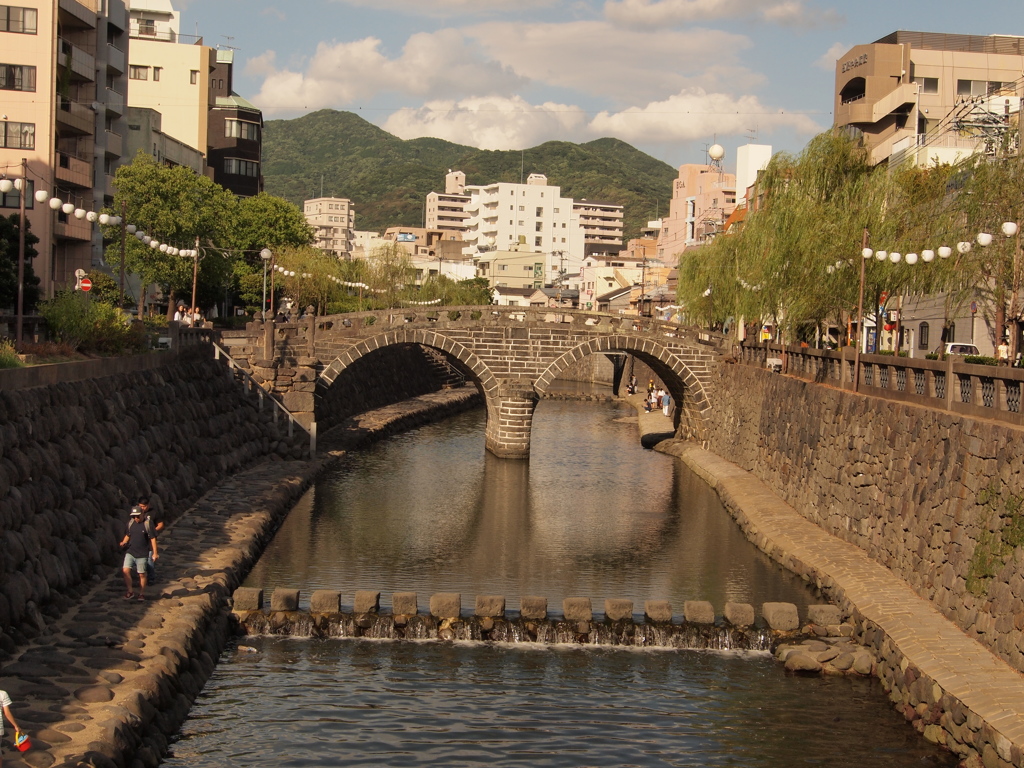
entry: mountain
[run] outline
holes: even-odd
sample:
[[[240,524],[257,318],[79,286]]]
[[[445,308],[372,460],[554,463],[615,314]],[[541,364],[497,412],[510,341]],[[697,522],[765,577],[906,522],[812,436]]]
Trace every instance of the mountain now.
[[[532,173],[541,173],[567,197],[625,205],[625,239],[637,236],[641,227],[667,208],[677,170],[617,139],[603,138],[583,144],[553,141],[522,151],[487,151],[432,138],[401,140],[351,112],[320,110],[292,120],[267,121],[263,138],[265,191],[297,203],[322,194],[351,199],[355,205],[357,229],[382,231],[389,226],[422,226],[425,198],[430,191],[444,191],[445,175],[451,169],[465,171],[469,185],[519,181]]]

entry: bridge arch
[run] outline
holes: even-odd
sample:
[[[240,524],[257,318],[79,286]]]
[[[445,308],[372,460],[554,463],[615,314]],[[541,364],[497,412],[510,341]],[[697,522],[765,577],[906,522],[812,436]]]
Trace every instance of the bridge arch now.
[[[565,370],[583,358],[595,354],[614,352],[628,352],[648,365],[664,383],[677,406],[674,415],[674,424],[678,437],[703,441],[707,438],[707,421],[711,402],[705,387],[692,368],[673,351],[664,345],[650,338],[625,334],[617,334],[608,336],[597,337],[583,342],[554,360],[536,380],[535,389],[539,396],[544,394],[556,378]]]
[[[325,367],[317,380],[317,393],[321,398],[342,372],[358,360],[374,351],[397,344],[418,344],[436,349],[448,355],[459,363],[463,372],[473,379],[485,400],[488,422],[497,419],[497,393],[499,389],[499,382],[485,362],[471,350],[463,344],[435,331],[413,329],[384,332],[362,340],[348,348]]]

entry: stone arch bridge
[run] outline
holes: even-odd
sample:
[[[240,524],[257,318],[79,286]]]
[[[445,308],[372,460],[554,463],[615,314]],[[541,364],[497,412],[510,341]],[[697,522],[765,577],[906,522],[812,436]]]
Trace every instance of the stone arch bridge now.
[[[712,398],[713,371],[729,343],[721,336],[645,318],[540,308],[473,306],[375,311],[316,317],[292,317],[281,323],[251,322],[244,332],[225,332],[223,340],[234,360],[243,365],[303,423],[317,422],[334,383],[355,363],[381,349],[406,345],[426,347],[477,386],[485,401],[487,414],[486,447],[500,457],[526,458],[529,454],[532,417],[538,400],[562,371],[590,354],[629,353],[645,363],[662,379],[675,402],[676,436],[705,441]]]

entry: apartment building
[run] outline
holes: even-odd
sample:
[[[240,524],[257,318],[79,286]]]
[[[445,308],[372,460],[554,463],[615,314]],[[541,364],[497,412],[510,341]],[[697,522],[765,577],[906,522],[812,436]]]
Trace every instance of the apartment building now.
[[[935,162],[953,162],[976,151],[994,149],[1019,123],[1021,99],[1024,94],[1024,37],[1003,35],[981,36],[903,31],[894,32],[870,44],[854,46],[837,61],[835,70],[834,125],[862,139],[872,163],[912,161],[920,165]]]
[[[465,192],[466,174],[460,171],[448,171],[444,193],[431,192],[426,197],[425,228],[455,233],[462,239],[467,230],[467,214],[466,209],[472,197]]]
[[[303,210],[306,221],[314,230],[314,246],[320,249],[333,254],[340,259],[351,259],[354,246],[354,236],[355,214],[354,208],[349,198],[321,197],[304,201]]]
[[[584,232],[574,208],[574,200],[560,196],[560,187],[549,185],[544,174],[531,174],[524,184],[503,182],[477,186],[466,186],[465,190],[471,199],[466,208],[465,252],[470,255],[483,251],[495,249],[505,251],[512,249],[542,254],[545,267],[542,284],[555,283],[562,275],[577,272],[584,256]]]
[[[89,269],[102,262],[103,245],[100,230],[87,220],[35,201],[35,191],[45,191],[80,210],[96,212],[113,200],[113,173],[123,153],[128,12],[122,0],[23,0],[17,5],[0,5],[0,174],[21,178],[23,159],[27,164],[28,181],[25,202],[32,232],[40,238],[33,267],[44,296],[52,296],[55,289],[74,284],[76,269]],[[18,194],[0,195],[0,214],[9,215],[19,208]]]
[[[216,49],[203,45],[203,37],[180,34],[180,15],[169,0],[133,0],[130,11],[131,52],[129,59],[129,106],[156,110],[162,114],[162,132],[203,153],[206,159],[206,174],[223,187],[242,197],[258,194],[263,188],[261,156],[263,119],[261,111],[233,91],[233,51]]]
[[[198,150],[166,133],[162,130],[162,114],[155,110],[146,108],[128,107],[126,111],[127,132],[124,137],[124,157],[126,162],[130,162],[140,151],[153,156],[159,163],[169,166],[187,166],[198,174],[203,174],[206,168],[205,155]]]
[[[623,223],[624,207],[617,204],[583,200],[573,202],[573,209],[583,231],[584,249],[584,256],[600,253],[607,254],[616,253],[621,250],[623,241]]]
[[[713,161],[709,164],[685,164],[679,167],[679,175],[674,184],[669,216],[662,219],[658,240],[658,257],[668,263],[688,248],[700,245],[721,231],[724,223],[737,205],[736,182],[735,175],[724,172],[719,161]]]

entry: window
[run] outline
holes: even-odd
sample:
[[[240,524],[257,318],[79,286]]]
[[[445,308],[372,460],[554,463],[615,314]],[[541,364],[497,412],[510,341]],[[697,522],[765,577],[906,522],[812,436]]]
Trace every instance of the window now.
[[[35,148],[35,124],[6,121],[1,121],[0,126],[0,148],[17,149],[26,149],[31,150]]]
[[[36,9],[32,8],[5,6],[0,6],[0,32],[31,34],[37,34],[37,21],[38,13]]]
[[[162,67],[157,67],[153,66],[153,81],[160,81],[161,77]]]
[[[553,211],[554,214],[558,214],[560,211],[560,209],[558,208],[554,208]]]
[[[923,94],[939,94],[939,89],[938,85],[939,81],[937,77],[923,77],[921,78],[915,78],[914,82],[920,84],[920,92]]]
[[[149,80],[149,66],[143,66],[129,65],[129,79],[134,80]]]
[[[199,71],[197,70],[190,70],[190,83],[195,86],[198,82]]]
[[[227,158],[225,161],[225,173],[233,175],[238,175],[254,177],[259,177],[259,165],[257,162],[249,161],[233,158]]]
[[[13,188],[9,194],[0,193],[0,208],[20,208],[20,192]],[[33,180],[29,180],[26,191],[25,204],[26,209],[33,209],[35,200],[34,197],[35,189]]]
[[[232,138],[236,138],[255,141],[259,139],[259,125],[255,123],[247,122],[239,120],[229,119],[225,121],[225,137]],[[332,204],[329,206],[332,211],[338,207]]]
[[[156,23],[154,19],[138,19],[138,34],[141,36],[145,36],[156,37]]]
[[[533,272],[533,266],[528,265],[523,267],[524,271],[532,274]]]
[[[517,225],[521,227],[524,226],[524,222],[523,220],[519,220]]]
[[[32,66],[5,64],[0,64],[0,90],[27,91],[36,91],[36,68]]]
[[[536,210],[536,217],[542,217],[543,215],[543,208],[541,207],[537,207]]]
[[[988,82],[979,80],[957,80],[957,97],[974,97],[983,96],[988,93]]]
[[[525,210],[525,206],[519,206],[519,210],[520,212],[524,212]]]
[[[922,350],[927,350],[929,345],[929,325],[926,321],[919,324],[918,343],[918,348]]]
[[[535,237],[535,246],[541,246],[542,244],[542,238],[538,236],[539,237]]]
[[[535,225],[535,231],[539,232],[543,231],[543,222],[538,221]]]

